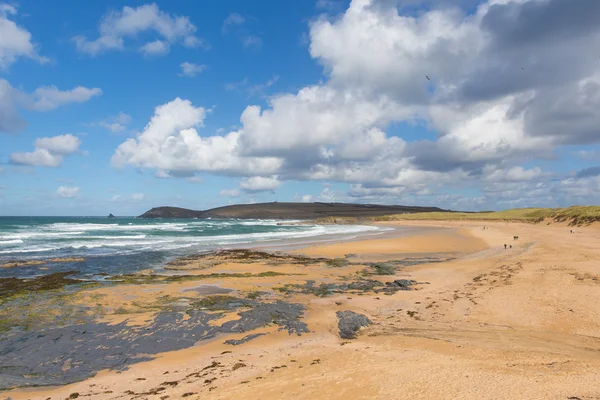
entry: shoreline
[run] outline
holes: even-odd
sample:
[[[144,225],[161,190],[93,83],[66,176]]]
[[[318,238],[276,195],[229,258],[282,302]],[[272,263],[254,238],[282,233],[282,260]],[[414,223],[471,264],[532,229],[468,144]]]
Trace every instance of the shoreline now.
[[[170,283],[162,286],[126,287],[97,293],[116,303],[135,293],[141,300],[167,293],[173,295],[191,289],[213,285],[234,290],[237,295],[291,285],[293,292],[274,292],[261,298],[268,302],[280,299],[306,306],[302,319],[312,332],[296,336],[266,327],[243,334],[221,336],[188,348],[158,355],[154,360],[132,365],[121,373],[106,371],[84,381],[57,388],[22,389],[1,393],[12,398],[65,398],[74,393],[95,398],[137,398],[123,393],[129,390],[139,394],[161,385],[164,371],[179,384],[159,391],[174,398],[193,392],[188,398],[229,398],[235,396],[275,399],[283,392],[301,398],[395,398],[384,383],[391,379],[401,383],[405,394],[414,398],[482,398],[560,398],[596,395],[593,388],[600,378],[592,369],[600,366],[593,349],[600,349],[600,324],[595,317],[594,305],[581,300],[600,295],[593,271],[600,254],[597,228],[578,228],[574,236],[565,227],[522,224],[449,222],[420,223],[403,221],[392,225],[427,227],[444,225],[451,229],[425,230],[423,235],[376,238],[316,245],[290,251],[291,255],[339,259],[341,255],[359,253],[349,258],[346,266],[271,264],[263,262],[219,264],[193,273],[240,273],[272,270],[284,274],[305,274],[195,282]],[[383,281],[410,279],[420,283],[411,290],[391,294],[359,292],[353,294],[333,293],[321,298],[294,286],[312,279],[325,284],[337,284],[362,271],[368,263],[426,254],[438,255],[440,259],[399,267],[393,276],[368,276]],[[362,330],[357,339],[346,341],[338,338],[336,314],[337,310],[350,310],[367,316],[374,324]],[[214,362],[221,365],[199,382],[184,377]],[[255,332],[268,334],[236,346],[222,344],[226,338],[238,339]],[[512,241],[513,248],[504,250],[503,245],[518,234],[520,241]],[[569,258],[569,266],[560,267],[561,259]],[[560,293],[550,289],[562,281]],[[497,381],[492,393],[485,385]],[[97,386],[114,393],[98,393]],[[455,258],[442,258],[450,253],[453,248]],[[139,314],[138,323],[143,324],[144,314]],[[214,384],[198,384],[214,378]],[[232,369],[236,362],[246,366]]]

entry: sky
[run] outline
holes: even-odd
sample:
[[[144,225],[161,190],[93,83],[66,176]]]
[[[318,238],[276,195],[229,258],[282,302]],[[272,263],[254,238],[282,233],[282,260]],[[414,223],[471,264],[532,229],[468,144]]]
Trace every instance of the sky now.
[[[600,2],[596,0],[269,0],[177,1],[97,1],[61,0],[54,2],[28,0],[0,3],[0,215],[138,215],[152,207],[165,205],[204,209],[231,204],[278,201],[371,203],[437,206],[446,209],[475,211],[527,207],[559,207],[600,202],[600,27]]]

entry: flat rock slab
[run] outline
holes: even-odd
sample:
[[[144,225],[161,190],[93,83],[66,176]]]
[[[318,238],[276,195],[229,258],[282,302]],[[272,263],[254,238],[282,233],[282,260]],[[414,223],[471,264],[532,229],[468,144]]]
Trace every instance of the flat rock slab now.
[[[307,324],[300,320],[305,309],[303,305],[278,301],[273,303],[256,303],[252,309],[238,313],[240,319],[226,322],[219,326],[214,326],[209,322],[220,319],[224,314],[210,314],[200,310],[187,310],[189,318],[185,319],[183,313],[175,312],[160,312],[151,324],[144,326],[128,326],[125,322],[112,325],[105,323],[90,322],[34,332],[20,333],[0,338],[0,390],[15,387],[49,385],[62,385],[86,379],[102,369],[125,369],[131,364],[152,359],[155,354],[192,347],[196,342],[212,338],[219,334],[225,334],[247,332],[269,324],[277,324],[280,330],[287,330],[289,334],[309,333]]]
[[[355,339],[357,331],[361,328],[367,326],[372,323],[365,315],[356,313],[352,311],[338,311],[336,314],[338,318],[338,326],[340,333],[340,337],[344,339]]]

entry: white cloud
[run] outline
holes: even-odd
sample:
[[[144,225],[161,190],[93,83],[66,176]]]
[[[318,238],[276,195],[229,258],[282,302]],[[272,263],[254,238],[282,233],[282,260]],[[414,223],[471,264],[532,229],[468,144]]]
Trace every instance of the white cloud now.
[[[242,25],[245,21],[244,17],[237,13],[232,13],[228,15],[228,16],[224,21],[222,25],[222,29],[223,33],[227,33],[230,27]]]
[[[273,191],[279,187],[281,183],[276,176],[267,177],[259,176],[256,176],[248,178],[243,178],[240,184],[240,188],[247,192],[253,193],[258,192],[269,191]]]
[[[143,193],[134,193],[136,194],[132,194],[131,197],[132,201],[142,201],[146,199],[146,195]]]
[[[239,82],[229,83],[225,85],[225,90],[231,91],[236,90],[236,91],[245,92],[250,96],[266,96],[266,90],[272,86],[276,84],[279,79],[279,75],[275,75],[264,83],[258,84],[253,84],[246,78]]]
[[[247,35],[242,38],[242,43],[244,48],[252,48],[257,49],[261,47],[262,47],[262,39],[259,37],[255,35]]]
[[[125,46],[125,38],[134,38],[141,33],[152,32],[160,38],[146,43],[139,48],[145,55],[153,55],[166,54],[172,44],[180,43],[187,47],[196,47],[209,48],[208,44],[202,39],[195,36],[196,26],[190,22],[189,17],[172,15],[161,10],[153,3],[133,8],[125,5],[121,11],[111,11],[101,19],[99,30],[100,36],[94,40],[89,40],[84,36],[79,35],[73,38],[74,43],[79,51],[94,56],[112,50],[123,50]]]
[[[301,201],[305,203],[309,203],[313,202],[313,196],[309,194],[307,194],[302,196]]]
[[[126,127],[132,120],[131,116],[125,113],[121,112],[118,115],[110,117],[104,120],[97,123],[97,125],[102,127],[114,133],[118,133],[124,131]],[[95,125],[94,123],[90,125]]]
[[[37,111],[48,111],[70,103],[81,103],[86,102],[95,96],[98,96],[102,94],[102,90],[98,88],[88,88],[79,86],[72,89],[63,91],[54,86],[43,86],[38,88],[30,95],[25,95],[21,96],[21,101],[24,107]]]
[[[65,157],[78,151],[81,143],[80,139],[70,134],[66,134],[53,137],[39,138],[35,140],[35,148],[33,152],[18,152],[10,154],[10,162],[14,164],[21,165],[53,167],[57,167],[61,165]]]
[[[57,189],[57,193],[59,197],[66,198],[75,198],[79,197],[80,189],[77,187],[71,187],[61,186]]]
[[[340,194],[333,190],[328,187],[325,187],[321,192],[319,196],[318,197],[320,202],[339,202],[340,200]]]
[[[17,25],[10,17],[16,15],[17,11],[15,7],[8,4],[0,4],[0,70],[8,68],[12,64],[20,57],[26,57],[37,61],[44,64],[48,59],[39,55],[36,48],[36,45],[32,43],[32,36],[27,30]]]
[[[19,92],[10,85],[8,81],[0,78],[0,132],[14,132],[19,131],[25,128],[27,124],[26,122],[19,117],[16,101],[16,97],[18,96]]]
[[[238,189],[232,189],[230,190],[224,190],[220,191],[220,195],[224,197],[238,197],[242,194],[241,193]]]
[[[178,75],[181,76],[193,77],[195,76],[203,71],[208,67],[205,65],[194,64],[186,61],[180,64],[181,69],[181,73]]]
[[[232,30],[239,41],[240,40],[245,49],[259,49],[262,45],[262,39],[258,36],[252,33],[245,25],[248,20],[243,16],[237,13],[231,13],[224,21],[222,25],[222,34],[229,34]],[[253,21],[253,18],[249,19]]]
[[[514,181],[518,182],[525,181],[532,181],[541,178],[545,175],[539,167],[536,167],[528,170],[520,166],[516,166],[506,169],[502,169],[492,170],[491,168],[487,168],[488,172],[486,179],[489,181]]]
[[[10,154],[10,162],[14,164],[21,165],[37,166],[52,167],[57,167],[61,165],[63,161],[63,157],[59,155],[53,154],[47,150],[43,149],[36,149],[32,152],[18,152]]]
[[[170,46],[167,42],[159,40],[154,40],[156,41],[149,42],[144,45],[140,47],[140,51],[147,56],[155,56],[167,54],[170,50]]]
[[[135,193],[128,196],[124,196],[117,194],[112,196],[112,198],[108,201],[115,202],[119,202],[134,203],[141,202],[147,199],[147,198],[146,194],[142,193]]]
[[[238,142],[239,132],[232,132],[224,136],[215,136],[204,138],[199,135],[195,127],[201,127],[208,111],[201,107],[194,107],[189,100],[176,99],[155,109],[155,114],[143,131],[135,138],[129,139],[119,146],[112,158],[112,164],[117,167],[128,165],[144,168],[158,169],[161,176],[171,176],[174,172],[199,171],[225,172],[241,174],[264,173],[270,173],[279,167],[280,161],[274,158],[246,158],[237,156],[235,152]]]
[[[70,134],[66,134],[53,137],[38,138],[35,142],[35,147],[38,149],[44,149],[52,153],[59,155],[66,155],[74,153],[78,150],[81,143],[80,139]]]
[[[43,86],[38,88],[31,94],[23,92],[12,87],[8,81],[0,78],[0,132],[14,132],[19,131],[25,128],[28,124],[18,115],[18,106],[35,111],[48,111],[70,103],[79,103],[87,101],[91,98],[102,94],[101,90],[97,88],[91,89],[79,86],[73,89],[64,91],[52,86]]]
[[[315,6],[317,9],[332,10],[336,9],[340,6],[341,2],[338,0],[317,0]]]
[[[142,137],[122,145],[112,159],[117,163],[168,171],[211,171],[244,177],[243,185],[274,175],[278,183],[291,179],[336,181],[352,184],[349,195],[360,201],[366,199],[444,201],[463,207],[483,207],[496,199],[503,204],[527,204],[529,193],[538,193],[548,204],[561,199],[560,194],[592,180],[593,169],[585,171],[586,176],[558,185],[550,183],[551,176],[538,167],[524,167],[522,163],[551,158],[555,150],[562,145],[600,143],[600,116],[596,111],[600,105],[600,74],[596,56],[587,50],[600,45],[600,26],[561,0],[487,1],[468,13],[457,8],[428,7],[404,16],[394,1],[353,0],[344,14],[333,17],[322,16],[310,23],[310,55],[324,67],[325,80],[292,93],[284,93],[268,98],[267,107],[248,105],[240,117],[241,126],[227,135],[199,136],[192,125],[153,141]],[[439,194],[449,190],[473,190],[477,195],[463,199]],[[404,139],[405,126],[429,131],[428,135],[417,140],[411,135]],[[319,199],[342,199],[346,196],[326,188]],[[252,85],[246,80],[225,86],[230,90],[245,90]],[[600,3],[590,1],[586,13],[600,12]],[[504,187],[511,198],[501,198],[495,194]]]

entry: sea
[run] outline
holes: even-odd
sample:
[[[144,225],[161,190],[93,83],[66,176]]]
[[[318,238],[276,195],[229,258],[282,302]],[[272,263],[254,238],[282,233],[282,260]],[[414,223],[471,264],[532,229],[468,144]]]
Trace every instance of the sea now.
[[[151,269],[159,270],[165,263],[180,256],[220,249],[264,246],[275,249],[293,245],[305,245],[330,239],[345,240],[364,235],[378,235],[386,229],[374,226],[298,224],[299,221],[273,220],[157,219],[141,219],[133,217],[118,217],[114,219],[103,217],[0,217],[0,265],[13,260],[44,260],[71,257],[85,258],[84,263],[54,262],[45,265],[0,268],[0,277],[30,277],[50,273],[76,270],[80,276],[91,279]]]

